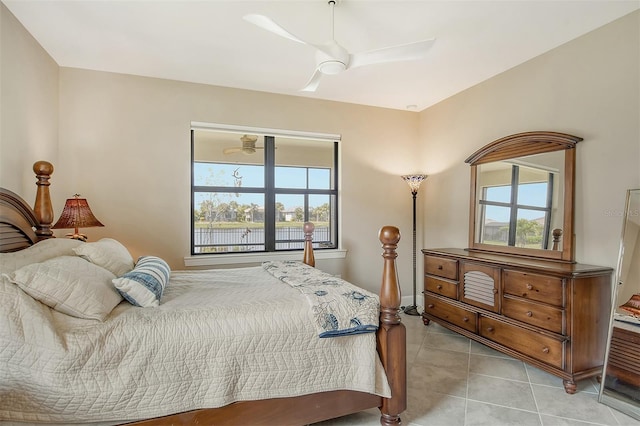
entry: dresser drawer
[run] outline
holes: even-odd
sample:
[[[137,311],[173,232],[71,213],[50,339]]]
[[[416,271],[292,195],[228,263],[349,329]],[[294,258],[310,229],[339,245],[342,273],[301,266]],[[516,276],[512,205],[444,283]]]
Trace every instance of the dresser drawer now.
[[[547,336],[504,323],[500,321],[487,317],[481,316],[479,320],[479,334],[484,337],[558,368],[564,368],[563,364],[564,354],[564,341],[557,340]]]
[[[445,296],[453,299],[457,299],[458,295],[458,286],[457,282],[449,281],[429,276],[425,277],[425,290]]]
[[[557,277],[511,270],[503,270],[504,293],[510,294],[562,307],[564,304],[564,290],[563,279]]]
[[[450,259],[441,257],[426,255],[424,261],[425,263],[424,268],[425,274],[433,275],[454,280],[458,280],[458,261],[454,259]]]
[[[502,314],[508,317],[554,332],[561,334],[565,334],[565,311],[559,308],[540,304],[506,295],[502,302]]]
[[[473,312],[451,305],[432,296],[425,295],[425,313],[427,313],[472,332],[476,333],[477,318],[477,314]]]

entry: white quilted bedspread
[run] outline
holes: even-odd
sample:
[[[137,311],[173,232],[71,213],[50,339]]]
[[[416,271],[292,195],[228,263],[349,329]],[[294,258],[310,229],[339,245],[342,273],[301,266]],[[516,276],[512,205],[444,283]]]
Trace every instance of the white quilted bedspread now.
[[[318,338],[307,302],[301,293],[268,274],[260,267],[212,271],[173,272],[159,308],[136,308],[123,301],[104,322],[78,319],[59,313],[36,301],[3,277],[0,284],[0,420],[59,423],[136,420],[200,408],[221,406],[236,401],[290,396],[339,389],[349,389],[389,396],[390,392],[375,350],[375,333],[327,339]]]

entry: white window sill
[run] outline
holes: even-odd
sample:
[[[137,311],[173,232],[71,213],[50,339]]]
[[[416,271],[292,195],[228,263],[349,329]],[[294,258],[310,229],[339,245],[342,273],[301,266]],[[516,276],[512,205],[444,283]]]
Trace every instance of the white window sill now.
[[[185,267],[219,266],[224,265],[253,264],[267,261],[302,260],[303,256],[303,251],[295,251],[293,252],[246,253],[233,253],[210,255],[184,256],[184,261]],[[345,249],[337,249],[333,250],[314,250],[314,257],[316,260],[329,259],[345,259],[347,252]]]

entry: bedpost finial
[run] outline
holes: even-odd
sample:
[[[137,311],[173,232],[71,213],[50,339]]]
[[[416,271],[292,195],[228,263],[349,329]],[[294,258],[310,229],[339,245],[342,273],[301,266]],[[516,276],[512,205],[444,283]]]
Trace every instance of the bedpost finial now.
[[[305,236],[310,235],[312,235],[315,229],[315,225],[311,222],[305,222],[303,225],[303,231],[305,235]]]
[[[41,160],[34,163],[33,168],[34,173],[38,176],[49,175],[53,173],[54,169],[53,165],[49,162],[42,160]]]
[[[380,242],[384,245],[397,245],[400,239],[400,232],[398,228],[394,226],[383,226],[379,232],[379,236]]]
[[[562,229],[557,228],[552,231],[553,240],[552,241],[553,244],[552,249],[553,251],[559,250],[559,244],[563,233]]]

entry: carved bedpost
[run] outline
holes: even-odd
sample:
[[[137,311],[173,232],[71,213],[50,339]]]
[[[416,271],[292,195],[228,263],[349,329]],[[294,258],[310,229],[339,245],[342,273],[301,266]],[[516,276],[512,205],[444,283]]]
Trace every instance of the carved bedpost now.
[[[391,399],[383,398],[381,410],[382,415],[380,421],[383,426],[400,425],[400,415],[406,408],[406,329],[400,317],[401,292],[397,276],[396,261],[397,255],[396,251],[400,236],[399,228],[392,226],[384,226],[379,232],[379,238],[382,244],[384,262],[380,295],[380,327],[377,333],[377,339],[378,351],[381,356],[381,361],[386,372],[392,395]]]
[[[304,263],[310,266],[315,267],[315,261],[313,249],[312,244],[312,239],[315,226],[312,222],[304,222],[303,228],[305,239],[303,259],[303,263]]]
[[[49,188],[50,184],[49,179],[54,170],[53,165],[46,161],[38,161],[33,165],[33,170],[36,175],[37,179],[36,183],[37,187],[36,198],[34,207],[34,211],[39,222],[40,226],[36,228],[35,232],[40,240],[50,238],[54,235],[51,229],[54,217]]]

